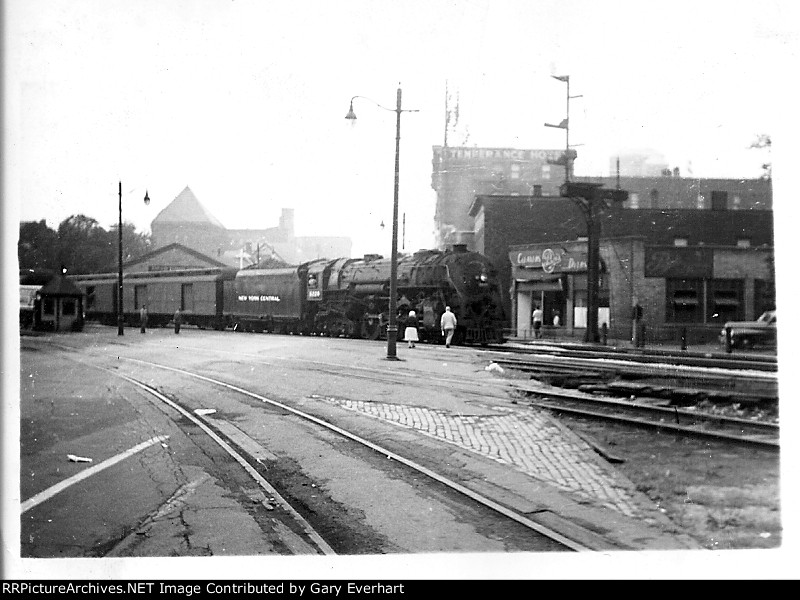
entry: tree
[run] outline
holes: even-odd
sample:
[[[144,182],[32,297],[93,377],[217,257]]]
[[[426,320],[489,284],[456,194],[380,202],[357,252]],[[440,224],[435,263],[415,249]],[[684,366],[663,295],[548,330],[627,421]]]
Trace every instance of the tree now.
[[[48,228],[45,221],[21,223],[18,250],[20,269],[47,270],[59,273],[62,266],[70,273],[79,274],[89,273],[116,272],[117,264],[118,234],[116,228],[108,231],[101,227],[95,219],[81,214],[71,216],[60,223],[57,231]],[[134,226],[126,222],[123,226],[123,260],[128,261],[144,255],[150,248],[150,235],[137,233]]]
[[[18,243],[18,257],[20,269],[31,269],[35,271],[49,270],[54,271],[59,268],[57,257],[58,234],[46,225],[46,221],[43,218],[40,222],[20,222],[20,231]]]

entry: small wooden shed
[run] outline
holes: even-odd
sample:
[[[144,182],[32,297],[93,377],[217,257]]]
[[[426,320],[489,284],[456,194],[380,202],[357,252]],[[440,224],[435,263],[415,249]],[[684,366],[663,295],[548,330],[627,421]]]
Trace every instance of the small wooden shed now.
[[[52,278],[38,291],[34,317],[33,328],[38,330],[53,331],[79,331],[83,330],[84,320],[83,291],[63,275],[59,274]]]

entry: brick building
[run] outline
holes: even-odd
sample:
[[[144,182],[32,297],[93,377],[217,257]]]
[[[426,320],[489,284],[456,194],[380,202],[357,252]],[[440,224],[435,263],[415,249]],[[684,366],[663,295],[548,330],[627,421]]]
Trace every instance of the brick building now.
[[[554,149],[528,149],[433,146],[432,186],[437,195],[435,218],[436,243],[438,248],[465,243],[470,247],[474,228],[468,209],[477,195],[500,194],[506,195],[557,194],[559,185],[565,178],[564,164],[556,164],[562,157],[565,151]]]
[[[723,320],[752,318],[775,305],[773,226],[772,210],[731,210],[719,203],[704,209],[634,209],[623,206],[609,208],[600,217],[600,323],[606,322],[613,336],[627,338],[631,322],[631,307],[637,302],[644,310],[645,318],[654,332],[689,326],[711,334]],[[573,334],[585,326],[587,229],[583,213],[570,199],[553,196],[514,196],[486,195],[476,197],[469,214],[475,220],[474,249],[488,257],[497,267],[508,295],[504,300],[511,328],[522,334],[529,328],[529,313],[533,302],[545,309],[545,323],[550,323],[557,310],[564,330]]]

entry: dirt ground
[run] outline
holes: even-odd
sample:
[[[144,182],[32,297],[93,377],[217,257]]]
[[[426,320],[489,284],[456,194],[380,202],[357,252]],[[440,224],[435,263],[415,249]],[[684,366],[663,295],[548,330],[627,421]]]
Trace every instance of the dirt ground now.
[[[591,438],[625,461],[613,465],[651,499],[665,515],[705,547],[714,550],[737,549],[771,549],[781,547],[780,466],[779,452],[741,447],[715,442],[685,439],[671,434],[636,430],[605,422],[594,422],[561,415],[559,420],[579,434]]]

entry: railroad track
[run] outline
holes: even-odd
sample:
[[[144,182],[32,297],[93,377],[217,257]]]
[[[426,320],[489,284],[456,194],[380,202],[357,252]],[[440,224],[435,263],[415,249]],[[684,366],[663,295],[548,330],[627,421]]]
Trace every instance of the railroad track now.
[[[609,347],[573,347],[569,345],[547,344],[545,345],[494,345],[486,347],[491,351],[506,354],[526,356],[531,354],[557,356],[568,358],[614,359],[644,364],[679,364],[685,366],[740,370],[750,370],[770,372],[777,372],[778,366],[777,357],[772,355],[751,355],[746,357],[724,354],[712,354],[684,351],[630,349]]]
[[[572,393],[547,392],[519,385],[518,389],[527,395],[529,405],[549,410],[553,412],[594,419],[610,421],[636,427],[667,431],[696,438],[704,438],[749,446],[778,450],[780,446],[779,439],[779,427],[777,423],[744,419],[673,407],[656,406],[634,401],[609,398],[589,397]]]
[[[605,359],[556,356],[527,355],[523,357],[510,357],[498,358],[494,362],[505,368],[529,374],[533,377],[560,387],[567,387],[589,391],[620,393],[637,396],[645,395],[663,397],[671,397],[683,403],[708,399],[714,401],[748,403],[773,402],[778,401],[778,380],[777,373],[770,372],[690,367],[680,364],[646,364],[620,359]]]
[[[427,480],[431,486],[444,486],[457,502],[478,504],[478,512],[487,512],[499,521],[495,527],[521,527],[541,542],[529,542],[549,551],[603,551],[626,548],[620,547],[591,530],[566,521],[559,527],[559,517],[547,513],[547,524],[538,522],[535,516],[515,510],[438,472],[434,467],[425,466],[391,449],[298,408],[239,386],[189,370],[149,361],[117,356],[116,360],[148,368],[170,372],[212,387],[221,388],[225,394],[257,401],[284,414],[289,414],[340,438],[344,442],[358,445],[372,451],[383,463],[388,458],[395,469],[399,465],[408,470],[412,478]],[[178,412],[217,444],[242,467],[266,496],[297,525],[293,528],[304,533],[306,548],[313,547],[317,553],[328,555],[338,554],[335,539],[328,541],[329,527],[316,521],[316,511],[308,512],[307,507],[295,507],[295,499],[282,493],[280,484],[269,481],[261,455],[270,455],[269,450],[257,447],[252,439],[242,440],[241,435],[231,437],[230,431],[234,430],[218,417],[196,410],[191,402],[167,393],[148,383],[140,377],[133,377],[121,372],[87,363],[123,379]],[[108,556],[124,551],[125,539]],[[66,350],[70,347],[53,344]]]

